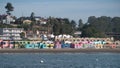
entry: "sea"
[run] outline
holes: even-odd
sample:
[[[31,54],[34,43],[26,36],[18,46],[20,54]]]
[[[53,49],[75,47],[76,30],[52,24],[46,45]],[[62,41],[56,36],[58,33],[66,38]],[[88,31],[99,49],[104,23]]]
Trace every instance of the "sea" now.
[[[0,53],[0,68],[120,68],[120,53]]]

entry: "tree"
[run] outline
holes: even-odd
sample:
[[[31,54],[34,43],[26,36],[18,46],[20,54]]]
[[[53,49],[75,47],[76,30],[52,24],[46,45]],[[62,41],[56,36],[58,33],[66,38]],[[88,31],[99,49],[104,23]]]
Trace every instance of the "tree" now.
[[[23,32],[19,34],[21,35],[20,36],[22,39],[25,38],[25,33]]]
[[[120,40],[120,35],[119,37],[120,31],[120,17],[114,17],[111,22],[112,22],[112,32],[116,34],[113,36],[115,40]]]
[[[113,27],[112,32],[118,32],[119,34],[120,30],[120,17],[114,17],[112,20],[112,25]]]
[[[11,13],[10,12],[14,10],[14,8],[11,3],[8,2],[6,6],[5,5],[5,9],[7,9],[6,13],[10,15]]]
[[[103,16],[97,18],[94,16],[90,16],[88,19],[88,24],[92,27],[96,28],[97,30],[98,31],[102,33],[104,35],[105,35],[106,32],[111,32],[111,27],[112,29],[111,24],[111,17]],[[103,36],[103,37],[104,37],[104,36]]]
[[[71,22],[72,27],[75,28],[76,27],[76,23],[73,19]]]
[[[32,21],[30,25],[30,29],[31,27],[32,31],[36,31],[36,29],[32,27],[34,27],[35,24],[36,26],[35,15],[33,11],[30,16],[31,21]]]
[[[35,16],[34,12],[32,12],[30,17],[31,21],[35,21]]]
[[[70,19],[64,18],[57,18],[49,17],[47,24],[48,25],[53,25],[49,27],[53,28],[52,29],[52,33],[56,35],[63,34],[72,34],[74,30],[73,27],[74,26],[75,28],[76,24],[74,20],[73,21],[74,24],[70,24],[72,23],[68,20]]]
[[[94,27],[90,25],[85,24],[82,30],[82,37],[101,37],[99,38],[103,37],[107,36],[102,32],[98,30]]]
[[[74,33],[76,30],[76,23],[73,19],[70,23],[71,24],[72,32]]]
[[[79,21],[78,28],[78,30],[81,30],[84,24],[83,23],[81,18]]]
[[[97,20],[95,16],[91,16],[88,18],[88,22],[87,23],[95,25],[93,24],[97,22],[95,21]]]
[[[106,16],[102,16],[97,18],[97,22],[95,24],[97,29],[103,32],[110,32],[111,30],[111,24],[110,26],[111,22],[111,18]]]
[[[64,18],[63,20],[66,24],[70,24],[69,19],[68,18]]]

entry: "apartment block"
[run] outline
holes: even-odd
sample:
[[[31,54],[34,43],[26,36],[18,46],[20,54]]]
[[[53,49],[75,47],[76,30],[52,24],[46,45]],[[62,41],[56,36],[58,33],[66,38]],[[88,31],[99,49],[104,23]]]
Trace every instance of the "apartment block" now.
[[[21,40],[20,33],[23,32],[24,29],[22,28],[0,28],[0,39],[5,40]]]

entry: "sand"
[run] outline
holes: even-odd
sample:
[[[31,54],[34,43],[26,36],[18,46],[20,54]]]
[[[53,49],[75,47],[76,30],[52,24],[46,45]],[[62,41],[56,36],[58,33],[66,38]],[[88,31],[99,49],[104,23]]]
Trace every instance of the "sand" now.
[[[70,48],[67,48],[63,49],[0,49],[0,53],[95,53],[99,52],[106,53],[120,53],[120,49],[74,49]]]

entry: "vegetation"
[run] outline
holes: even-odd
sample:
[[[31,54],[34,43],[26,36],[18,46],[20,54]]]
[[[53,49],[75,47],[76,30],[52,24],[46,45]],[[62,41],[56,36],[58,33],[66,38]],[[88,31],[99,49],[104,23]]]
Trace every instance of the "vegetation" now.
[[[10,12],[14,10],[14,8],[11,3],[8,2],[6,6],[5,5],[5,9],[7,9],[6,13],[10,15],[11,13]]]
[[[119,27],[120,23],[120,17],[116,17],[112,18],[111,17],[103,16],[96,18],[95,16],[91,16],[88,18],[88,22],[85,24],[84,25],[82,29],[82,37],[114,37],[116,39],[120,39],[120,35],[119,37],[120,31],[120,25]],[[109,35],[110,36],[107,35],[108,33]]]
[[[15,28],[17,27],[9,24],[0,24],[0,28]]]
[[[75,29],[72,29],[76,27],[71,24],[77,24],[73,21],[72,23],[68,20],[70,19],[65,18],[61,19],[63,18],[51,18],[51,17],[47,19],[49,20],[47,24],[48,25],[52,26],[52,30],[55,35],[62,34],[72,34],[74,30]]]

